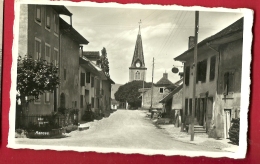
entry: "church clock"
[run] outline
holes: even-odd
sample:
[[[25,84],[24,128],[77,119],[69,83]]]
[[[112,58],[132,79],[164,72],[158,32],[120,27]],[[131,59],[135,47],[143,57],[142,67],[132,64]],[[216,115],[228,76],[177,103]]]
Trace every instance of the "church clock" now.
[[[136,68],[137,66],[138,68],[141,66],[140,62],[137,62],[136,64]]]

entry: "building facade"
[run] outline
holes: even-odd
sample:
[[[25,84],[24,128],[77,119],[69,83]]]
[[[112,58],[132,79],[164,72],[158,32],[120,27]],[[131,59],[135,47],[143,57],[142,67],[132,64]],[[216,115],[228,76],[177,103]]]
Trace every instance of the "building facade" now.
[[[195,120],[195,124],[205,127],[207,133],[211,133],[211,131],[215,131],[215,137],[229,138],[228,133],[231,123],[231,119],[239,117],[240,105],[241,83],[242,57],[243,31],[243,17],[218,33],[202,41],[198,45],[198,59],[196,76],[197,74],[196,83]],[[178,61],[184,62],[184,74],[183,95],[182,104],[184,111],[184,116],[191,116],[192,108],[192,99],[193,69],[193,48],[191,48],[174,59]]]
[[[60,42],[59,33],[60,35],[59,26],[59,14],[70,16],[73,15],[63,6],[36,5],[29,5],[21,4],[20,7],[19,33],[19,40],[18,53],[21,57],[30,56],[34,59],[42,59],[48,62],[52,62],[58,64],[59,62],[60,51],[60,47],[59,40]],[[28,109],[22,112],[27,115],[42,115],[49,114],[54,111],[56,100],[55,94],[46,92],[33,102],[29,103]]]

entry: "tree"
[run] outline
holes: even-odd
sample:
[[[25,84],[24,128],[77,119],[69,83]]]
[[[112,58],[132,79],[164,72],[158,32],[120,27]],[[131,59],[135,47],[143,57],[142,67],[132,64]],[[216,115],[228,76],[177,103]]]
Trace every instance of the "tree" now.
[[[137,98],[140,96],[140,92],[137,91],[142,88],[143,88],[143,81],[133,81],[128,83],[127,83],[119,87],[118,91],[115,94],[115,98],[116,100],[121,102],[125,102],[127,101],[131,107],[137,107],[141,105],[141,99]],[[144,87],[147,88],[151,88],[151,84],[153,83],[148,83],[144,82]]]
[[[105,74],[109,77],[110,76],[109,73],[109,64],[107,56],[106,48],[104,46],[103,49],[101,51],[102,54],[100,58],[100,61],[99,61],[101,65],[101,67]]]
[[[46,92],[53,92],[59,83],[60,83],[58,74],[58,67],[51,63],[47,63],[46,60],[33,60],[32,57],[27,57],[26,55],[23,59],[20,55],[18,58],[17,73],[17,90],[19,94],[16,99],[21,99],[21,103],[24,103],[25,97],[29,98],[25,101],[29,102],[38,99],[39,95],[41,95]]]

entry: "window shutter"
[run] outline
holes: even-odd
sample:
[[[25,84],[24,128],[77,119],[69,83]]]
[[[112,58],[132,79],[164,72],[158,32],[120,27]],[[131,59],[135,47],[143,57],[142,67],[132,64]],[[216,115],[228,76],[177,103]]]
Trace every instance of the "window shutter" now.
[[[189,86],[189,81],[190,75],[189,77],[190,73],[190,66],[187,66],[185,72],[185,85],[188,86]]]
[[[80,108],[83,108],[83,95],[80,95]]]
[[[85,73],[81,73],[81,86],[85,86]]]
[[[90,83],[90,72],[87,72],[86,75],[86,83]]]

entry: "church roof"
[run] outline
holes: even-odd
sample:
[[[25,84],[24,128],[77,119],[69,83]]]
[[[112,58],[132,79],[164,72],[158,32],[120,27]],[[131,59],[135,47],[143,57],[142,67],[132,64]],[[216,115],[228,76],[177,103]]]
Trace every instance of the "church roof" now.
[[[169,80],[168,79],[168,75],[169,74],[165,73],[164,72],[163,77],[154,85],[159,87],[162,86],[168,86],[172,84],[174,84]]]
[[[140,26],[139,28],[139,33],[138,33],[136,42],[134,51],[134,55],[133,55],[131,67],[135,67],[136,62],[139,61],[141,62],[141,68],[145,68],[145,64],[144,60],[143,51],[142,39],[140,31]]]

